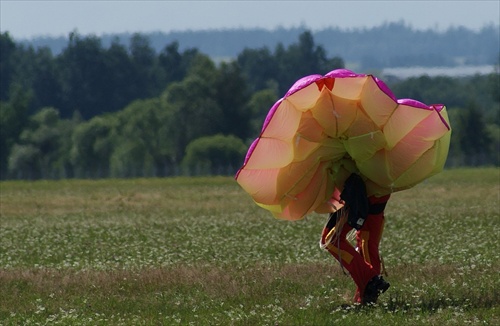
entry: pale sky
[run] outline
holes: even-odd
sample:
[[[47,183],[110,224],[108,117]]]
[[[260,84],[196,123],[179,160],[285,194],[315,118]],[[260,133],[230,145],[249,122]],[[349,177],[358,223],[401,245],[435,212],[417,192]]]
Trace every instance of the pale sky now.
[[[125,32],[165,32],[187,30],[246,28],[254,27],[272,29],[279,27],[296,27],[303,26],[314,31],[328,27],[357,28],[378,26],[386,22],[404,21],[415,29],[437,28],[442,31],[452,26],[463,26],[477,30],[489,24],[500,26],[500,0],[444,1],[374,1],[265,1],[261,0],[247,1],[186,1],[108,1],[90,0],[86,1],[0,0],[0,30],[4,32],[8,31],[14,39],[31,38],[37,36],[66,36],[72,31],[77,30],[81,35],[94,34],[98,35]]]

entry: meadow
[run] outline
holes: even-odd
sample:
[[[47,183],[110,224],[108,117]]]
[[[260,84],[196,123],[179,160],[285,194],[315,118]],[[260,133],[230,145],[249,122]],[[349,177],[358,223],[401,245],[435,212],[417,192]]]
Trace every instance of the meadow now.
[[[500,243],[498,239],[500,223],[500,168],[446,170],[411,189],[394,194],[387,207],[385,229],[381,250],[391,288],[381,296],[376,307],[349,306],[355,287],[336,261],[318,246],[320,234],[328,216],[313,214],[298,222],[279,221],[254,204],[249,196],[229,177],[107,180],[0,181],[0,325],[397,325],[500,325]]]

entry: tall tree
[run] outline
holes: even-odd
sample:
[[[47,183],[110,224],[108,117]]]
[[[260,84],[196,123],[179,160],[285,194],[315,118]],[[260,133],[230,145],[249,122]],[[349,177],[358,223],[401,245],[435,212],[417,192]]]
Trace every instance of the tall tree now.
[[[277,79],[279,70],[276,59],[268,48],[252,49],[246,48],[237,56],[237,62],[240,66],[248,82],[249,87],[253,91],[257,91],[268,88],[270,84]]]
[[[16,45],[14,41],[11,37],[8,32],[2,32],[0,35],[0,95],[0,101],[7,101],[9,96],[9,92],[10,86],[14,77],[15,71],[14,57],[16,50]]]
[[[156,56],[155,51],[151,46],[148,38],[140,34],[136,33],[131,37],[129,49],[131,56],[131,63],[134,70],[134,74],[132,82],[135,87],[134,94],[134,99],[143,99],[155,96],[162,90],[158,86],[159,76],[156,67]]]
[[[12,148],[18,140],[21,133],[27,124],[29,118],[28,113],[28,109],[31,99],[30,94],[25,92],[21,87],[15,86],[11,91],[10,100],[7,102],[0,102],[0,178],[4,178],[7,177],[8,169],[8,158]]]
[[[324,74],[331,70],[344,67],[343,59],[335,58],[330,59],[326,57],[326,52],[322,46],[316,45],[311,32],[306,31],[299,35],[299,39],[298,43],[292,44],[285,50],[281,47],[277,47],[276,52],[276,57],[280,67],[279,77],[278,81],[280,86],[280,93],[283,95],[296,80],[306,75],[315,74]]]
[[[175,124],[171,120],[171,111],[164,107],[159,98],[144,100],[138,100],[132,103],[117,115],[119,120],[117,145],[113,150],[113,154],[111,158],[111,173],[115,176],[138,176],[142,175],[151,176],[162,176],[174,174],[174,150],[173,137],[171,136],[172,128]]]
[[[63,105],[61,108],[61,116],[67,118],[71,117],[74,111],[79,111],[84,118],[87,119],[104,112],[108,112],[107,101],[107,86],[104,77],[107,73],[104,61],[104,51],[100,39],[94,36],[88,36],[82,39],[77,33],[72,33],[67,47],[58,58],[58,63],[60,67],[63,90]]]
[[[61,77],[54,57],[50,49],[45,47],[37,50],[35,58],[32,81],[33,99],[33,107],[37,110],[44,107],[62,107],[62,92]]]
[[[72,136],[71,161],[75,169],[75,177],[81,177],[100,178],[109,176],[109,164],[112,151],[115,145],[114,142],[116,123],[114,116],[97,116],[88,121],[79,124],[75,129]]]
[[[162,99],[167,107],[172,111],[172,120],[175,125],[174,130],[174,142],[176,146],[175,155],[175,162],[179,164],[182,159],[186,146],[193,140],[199,137],[216,134],[221,128],[221,123],[223,120],[223,112],[217,101],[216,92],[214,85],[216,79],[217,71],[214,64],[208,57],[202,55],[197,57],[190,70],[187,77],[180,82],[175,82],[169,85],[163,94]]]
[[[179,43],[176,41],[167,45],[161,52],[158,57],[158,63],[163,73],[163,78],[162,83],[165,85],[175,81],[181,81],[185,77],[192,62],[199,54],[198,49],[188,49],[180,53],[179,50]]]
[[[232,134],[244,139],[248,136],[250,132],[249,128],[250,112],[247,108],[247,104],[249,99],[249,91],[247,85],[240,68],[234,61],[230,63],[223,63],[220,65],[214,85],[217,94],[215,94],[217,103],[222,110],[222,120],[220,124],[220,132],[226,135]]]
[[[61,158],[68,157],[63,151],[68,149],[62,147],[64,140],[71,136],[70,131],[66,128],[61,128],[62,124],[59,118],[59,113],[56,109],[48,107],[41,110],[31,117],[28,125],[20,135],[18,143],[15,144],[9,158],[9,173],[13,176],[24,176],[31,179],[46,178],[57,178],[68,175],[64,172],[65,165],[69,162],[62,162]]]
[[[487,131],[483,114],[479,107],[474,103],[470,103],[460,116],[459,125],[460,131],[459,140],[462,151],[465,156],[465,164],[473,166],[485,165],[489,160],[491,143],[491,139]]]
[[[106,108],[108,112],[115,112],[122,109],[131,102],[136,99],[136,83],[134,66],[125,46],[119,43],[117,39],[114,39],[104,54],[104,61],[105,69],[103,77],[103,86],[107,95]]]

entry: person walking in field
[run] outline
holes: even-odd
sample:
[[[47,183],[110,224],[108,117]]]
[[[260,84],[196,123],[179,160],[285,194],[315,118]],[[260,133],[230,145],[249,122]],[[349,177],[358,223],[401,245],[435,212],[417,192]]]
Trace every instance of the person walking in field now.
[[[384,211],[390,195],[379,197],[372,196],[367,197],[364,183],[357,174],[352,174],[346,181],[339,201],[344,204],[344,207],[330,214],[329,219],[322,232],[320,246],[325,249],[339,261],[342,267],[346,269],[357,286],[354,302],[363,305],[375,304],[379,296],[389,288],[390,284],[384,280],[381,274],[381,260],[379,252],[379,244],[382,237],[384,222]],[[354,227],[356,231],[356,237],[357,249],[345,238]]]
[[[299,220],[311,213],[331,213],[330,218],[323,231],[320,245],[334,256],[348,272],[357,286],[355,301],[365,305],[376,303],[379,296],[391,286],[381,276],[381,263],[378,249],[384,226],[384,210],[390,194],[410,188],[441,171],[445,164],[451,137],[451,129],[445,104],[427,105],[414,99],[397,99],[386,84],[373,75],[358,74],[346,69],[335,69],[324,75],[315,74],[302,77],[294,83],[287,93],[272,106],[267,115],[260,134],[249,147],[242,166],[236,174],[235,179],[260,207],[268,210],[276,218],[293,221]],[[346,236],[354,227],[357,231],[357,250],[347,241]],[[335,192],[333,198],[331,192],[336,187]]]

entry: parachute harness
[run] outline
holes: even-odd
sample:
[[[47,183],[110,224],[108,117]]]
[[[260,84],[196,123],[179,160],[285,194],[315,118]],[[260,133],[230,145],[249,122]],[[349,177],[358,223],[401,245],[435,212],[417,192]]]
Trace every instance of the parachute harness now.
[[[365,184],[361,176],[353,172],[347,179],[344,184],[344,188],[340,196],[344,206],[329,215],[330,217],[325,226],[324,230],[328,230],[328,234],[322,234],[322,237],[320,241],[320,248],[325,249],[331,244],[334,238],[336,241],[336,247],[338,250],[339,261],[343,272],[346,274],[342,261],[342,250],[340,250],[341,233],[345,223],[349,224],[353,229],[358,230],[363,226],[368,216],[369,206]]]
[[[345,206],[339,209],[333,213],[330,214],[330,217],[326,224],[324,229],[329,231],[327,234],[322,235],[319,245],[321,249],[328,250],[329,245],[334,245],[338,250],[339,262],[342,270],[345,275],[349,275],[346,272],[342,262],[342,250],[340,250],[340,243],[342,230],[344,226],[348,219],[348,212]],[[333,225],[331,224],[336,223]]]

